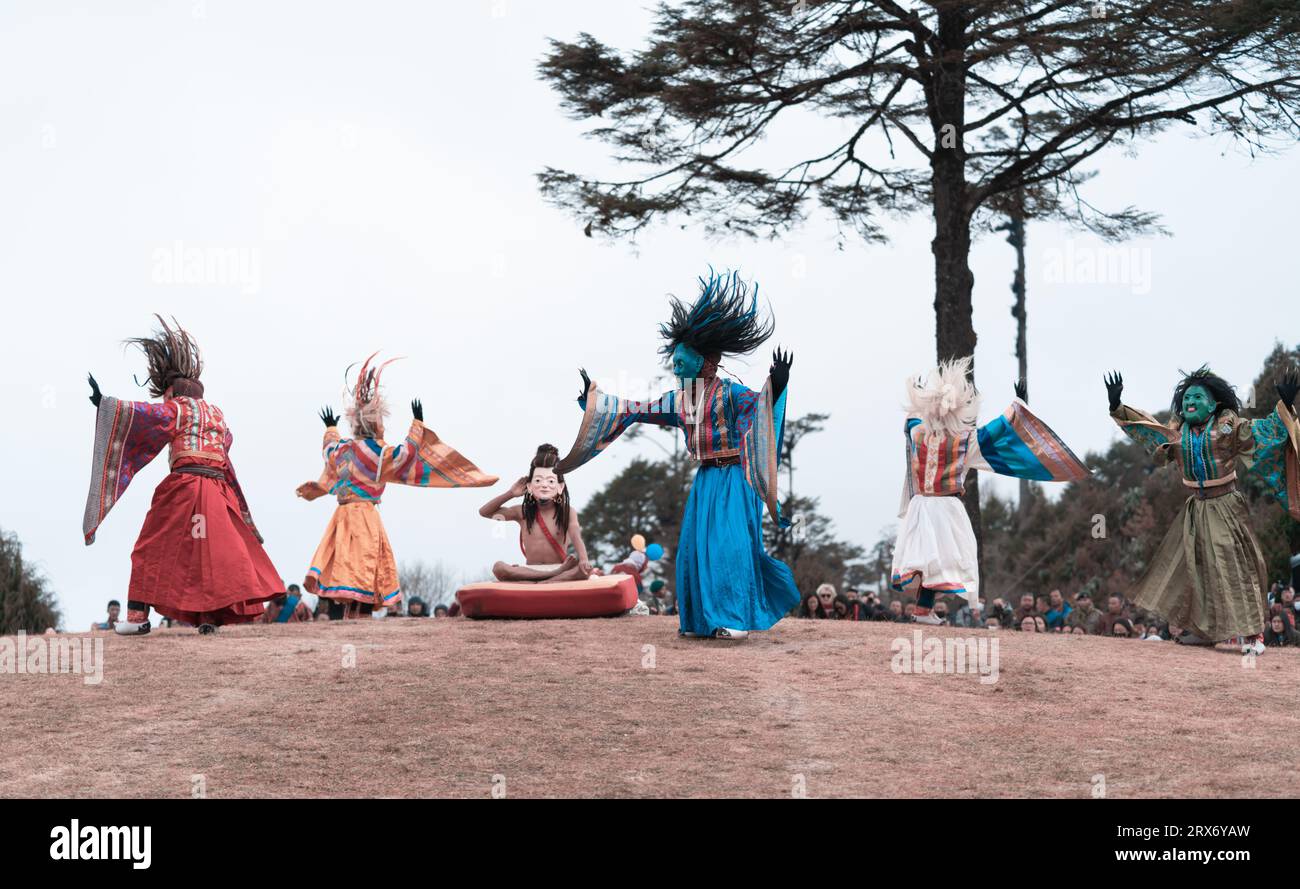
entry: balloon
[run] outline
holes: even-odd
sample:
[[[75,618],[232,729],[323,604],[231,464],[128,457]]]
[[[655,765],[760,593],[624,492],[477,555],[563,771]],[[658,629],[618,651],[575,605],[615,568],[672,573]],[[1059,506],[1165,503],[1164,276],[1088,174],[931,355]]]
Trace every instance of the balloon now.
[[[664,555],[664,549],[660,544],[654,543],[645,548],[645,554],[650,561],[656,561]]]
[[[665,581],[661,579],[656,579],[651,583],[649,588],[652,593],[658,593],[665,585]]]
[[[631,539],[631,545],[635,551],[642,552],[646,550],[646,541],[643,535],[639,534],[634,534]]]

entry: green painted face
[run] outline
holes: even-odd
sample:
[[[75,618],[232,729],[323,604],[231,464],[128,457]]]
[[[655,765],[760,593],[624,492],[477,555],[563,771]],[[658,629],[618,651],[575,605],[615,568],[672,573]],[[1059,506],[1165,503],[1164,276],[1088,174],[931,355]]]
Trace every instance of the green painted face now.
[[[672,368],[674,376],[681,380],[688,380],[697,378],[704,363],[704,358],[697,351],[680,342],[674,349],[672,356]]]
[[[1182,411],[1184,419],[1189,423],[1195,426],[1203,425],[1213,417],[1218,405],[1206,388],[1200,385],[1191,385],[1185,392],[1182,399]]]

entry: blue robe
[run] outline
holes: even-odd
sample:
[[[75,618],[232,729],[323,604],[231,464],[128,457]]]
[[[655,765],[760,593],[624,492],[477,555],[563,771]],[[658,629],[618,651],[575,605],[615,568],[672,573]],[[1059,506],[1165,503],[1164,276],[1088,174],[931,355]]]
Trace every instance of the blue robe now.
[[[764,505],[778,526],[788,527],[777,502],[777,477],[785,409],[785,391],[773,402],[770,381],[758,393],[730,380],[715,378],[698,389],[698,408],[692,409],[681,388],[647,402],[630,401],[601,392],[593,382],[581,403],[585,414],[575,445],[559,466],[568,472],[593,458],[635,422],[681,428],[690,454],[700,461],[721,461],[726,465],[703,465],[696,473],[685,508],[676,556],[676,589],[681,631],[704,636],[724,627],[735,630],[767,630],[799,603],[800,595],[789,567],[767,554],[763,547],[762,524]]]

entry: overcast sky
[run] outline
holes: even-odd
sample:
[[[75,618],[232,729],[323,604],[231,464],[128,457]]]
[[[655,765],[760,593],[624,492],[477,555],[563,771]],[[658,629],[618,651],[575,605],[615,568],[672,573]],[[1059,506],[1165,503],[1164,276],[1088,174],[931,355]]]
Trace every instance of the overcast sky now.
[[[287,582],[301,581],[333,503],[296,500],[293,488],[320,473],[318,406],[338,400],[344,367],[377,349],[408,358],[388,369],[392,439],[408,424],[408,399],[422,397],[428,425],[483,468],[507,481],[522,474],[538,442],[570,446],[579,420],[577,366],[630,397],[655,390],[657,332],[669,293],[689,297],[709,263],[756,278],[776,317],[776,340],[795,351],[788,410],[832,414],[826,430],[800,447],[799,493],[819,496],[841,535],[869,547],[895,518],[902,475],[899,442],[902,380],[934,360],[931,225],[926,216],[891,224],[888,246],[837,245],[834,224],[821,216],[781,242],[711,242],[675,223],[646,234],[635,249],[584,238],[579,223],[540,200],[534,176],[545,164],[582,171],[603,169],[605,152],[564,115],[535,68],[549,37],[570,38],[584,30],[623,47],[636,46],[650,17],[632,2],[282,3],[180,1],[112,4],[9,2],[0,7],[0,272],[3,276],[0,451],[9,469],[0,504],[0,528],[17,533],[60,597],[66,628],[84,629],[112,597],[125,599],[131,549],[166,459],[141,473],[89,548],[80,541],[94,426],[84,375],[93,370],[107,394],[142,400],[143,359],[120,340],[150,332],[154,311],[178,317],[204,348],[208,397],[223,409],[237,439],[232,455],[272,559]],[[1118,434],[1106,415],[1102,372],[1123,369],[1128,402],[1156,409],[1166,404],[1178,370],[1208,362],[1244,389],[1276,339],[1298,341],[1295,208],[1300,202],[1300,153],[1253,161],[1227,142],[1176,133],[1131,155],[1100,155],[1090,200],[1101,207],[1137,206],[1160,213],[1174,236],[1123,245],[1137,264],[1101,283],[1073,280],[1052,271],[1099,255],[1097,241],[1052,224],[1029,230],[1030,381],[1034,408],[1080,453],[1105,448]],[[440,560],[473,576],[518,548],[475,512],[494,492],[391,488],[381,509],[399,560]],[[984,237],[973,252],[979,379],[988,419],[1012,397],[1014,324],[1009,312],[1013,250],[998,237]],[[637,454],[657,454],[652,442],[621,443],[569,478],[578,505]],[[190,282],[170,258],[190,248],[237,262]],[[727,363],[753,389],[761,385],[769,357]],[[799,134],[785,132],[763,151],[803,158]]]

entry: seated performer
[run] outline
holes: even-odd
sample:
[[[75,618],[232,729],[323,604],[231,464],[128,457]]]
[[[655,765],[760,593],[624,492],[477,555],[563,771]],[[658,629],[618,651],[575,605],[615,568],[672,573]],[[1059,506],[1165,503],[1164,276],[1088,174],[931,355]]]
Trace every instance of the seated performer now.
[[[479,511],[482,516],[499,521],[514,521],[520,525],[520,545],[526,565],[516,565],[498,561],[493,565],[493,574],[499,581],[556,582],[582,580],[596,573],[588,559],[576,511],[572,510],[563,474],[558,471],[559,455],[553,444],[540,445],[530,465],[529,476],[519,478],[510,489],[487,502]],[[519,497],[524,498],[521,505],[505,506],[506,502]],[[571,542],[577,555],[569,555],[567,543]]]
[[[1178,464],[1189,495],[1179,519],[1173,523],[1153,557],[1132,598],[1136,605],[1186,629],[1174,640],[1185,645],[1211,645],[1228,640],[1240,646],[1243,653],[1263,654],[1265,646],[1267,572],[1260,548],[1251,528],[1245,499],[1237,489],[1238,461],[1294,519],[1300,520],[1300,429],[1294,407],[1300,380],[1293,371],[1277,384],[1279,402],[1267,417],[1251,421],[1240,416],[1239,398],[1230,384],[1204,367],[1184,376],[1174,391],[1167,424],[1122,403],[1123,379],[1117,372],[1106,378],[1110,415],[1126,435],[1144,447],[1158,465]]]
[[[94,376],[89,377],[92,404],[97,408],[94,465],[83,527],[86,544],[93,543],[97,529],[134,476],[167,446],[171,472],[158,486],[131,557],[132,565],[126,620],[118,620],[112,628],[121,635],[138,635],[150,632],[149,607],[166,617],[197,627],[205,635],[223,624],[255,621],[264,611],[263,602],[286,589],[265,552],[229,458],[233,438],[218,407],[204,399],[201,352],[189,334],[177,325],[173,330],[158,316],[162,329],[151,337],[128,340],[145,352],[149,369],[149,392],[161,402],[133,402],[102,396]]]
[[[372,354],[363,365],[345,411],[354,439],[343,439],[337,430],[338,418],[328,406],[319,414],[326,427],[323,443],[324,471],[319,480],[298,486],[297,495],[309,501],[328,494],[337,497],[337,507],[317,549],[303,584],[306,589],[343,605],[340,617],[357,618],[370,615],[374,609],[396,606],[401,600],[396,561],[377,507],[388,483],[422,487],[480,487],[495,484],[498,477],[486,475],[424,425],[421,401],[411,401],[413,421],[403,443],[393,446],[383,440],[387,408],[380,389],[380,375],[389,362],[371,369]]]
[[[963,595],[972,611],[979,611],[978,545],[962,499],[967,473],[974,469],[1038,481],[1071,481],[1086,478],[1090,471],[1043,421],[1031,413],[1025,401],[1024,383],[1016,383],[1016,398],[998,419],[978,427],[979,396],[969,377],[973,359],[966,357],[942,363],[926,377],[907,380],[908,412],[904,428],[907,465],[900,516],[902,520],[894,551],[892,589],[918,597],[913,614],[917,623],[937,625],[944,621],[932,613],[936,594]]]

